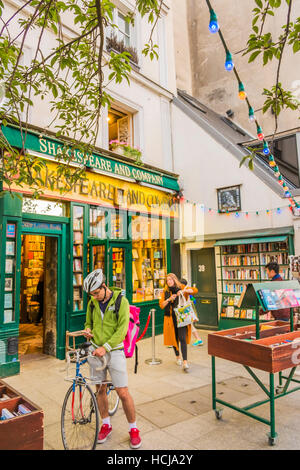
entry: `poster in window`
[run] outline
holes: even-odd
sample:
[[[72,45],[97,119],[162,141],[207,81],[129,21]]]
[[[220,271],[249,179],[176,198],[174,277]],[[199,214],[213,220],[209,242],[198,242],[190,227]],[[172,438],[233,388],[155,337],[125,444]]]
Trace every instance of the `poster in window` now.
[[[11,310],[4,310],[4,323],[9,323],[13,321],[13,310],[9,309]]]
[[[16,234],[16,225],[14,224],[7,224],[7,230],[6,234],[7,238],[15,238]]]
[[[13,241],[7,241],[6,244],[6,255],[13,256],[15,255],[15,242]]]
[[[12,308],[13,297],[12,293],[7,293],[9,294],[5,294],[4,299],[4,307],[5,309],[10,308]]]
[[[13,279],[11,278],[5,278],[5,291],[11,292],[13,289]]]
[[[223,213],[230,212],[236,212],[241,210],[240,186],[240,185],[235,186],[217,189],[218,199],[218,206],[219,212]]]
[[[5,273],[10,274],[14,273],[13,272],[13,259],[6,259],[5,264]]]

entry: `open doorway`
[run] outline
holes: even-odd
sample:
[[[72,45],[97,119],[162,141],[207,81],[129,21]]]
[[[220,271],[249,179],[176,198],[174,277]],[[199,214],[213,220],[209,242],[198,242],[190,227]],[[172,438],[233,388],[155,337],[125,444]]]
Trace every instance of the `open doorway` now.
[[[57,259],[58,239],[54,237],[30,234],[23,234],[22,239],[21,264],[21,287],[20,310],[19,341],[19,358],[34,354],[43,354],[56,355],[56,330],[57,308]]]

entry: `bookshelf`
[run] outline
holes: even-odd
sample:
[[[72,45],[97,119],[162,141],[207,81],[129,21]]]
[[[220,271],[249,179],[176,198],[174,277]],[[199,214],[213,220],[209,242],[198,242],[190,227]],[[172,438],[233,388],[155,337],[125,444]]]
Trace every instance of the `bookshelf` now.
[[[73,310],[74,312],[83,310],[83,251],[84,229],[84,208],[81,206],[74,206],[73,209]]]
[[[248,283],[262,282],[268,280],[265,266],[270,262],[274,261],[278,263],[280,267],[279,273],[285,281],[289,279],[289,248],[287,237],[285,241],[275,242],[268,242],[250,243],[220,246],[220,266],[218,266],[220,274],[218,281],[219,287],[221,284],[221,308],[220,319],[228,319],[251,320],[255,319],[255,309],[246,309],[237,307],[241,295],[247,287]],[[260,317],[263,320],[269,320],[272,316],[268,313]]]
[[[21,317],[23,322],[32,321],[34,321],[41,307],[38,302],[34,300],[38,292],[37,289],[41,275],[44,271],[45,253],[45,236],[37,235],[22,235],[21,257],[22,275],[21,303],[22,313]]]

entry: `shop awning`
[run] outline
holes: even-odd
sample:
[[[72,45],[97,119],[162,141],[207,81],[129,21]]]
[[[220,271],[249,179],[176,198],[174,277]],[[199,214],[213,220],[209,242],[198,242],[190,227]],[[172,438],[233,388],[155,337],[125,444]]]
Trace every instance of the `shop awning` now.
[[[249,238],[245,238],[226,240],[221,240],[216,242],[214,246],[224,246],[230,245],[251,244],[257,243],[276,242],[282,242],[286,240],[287,236],[288,235],[281,235],[279,236],[259,237]]]

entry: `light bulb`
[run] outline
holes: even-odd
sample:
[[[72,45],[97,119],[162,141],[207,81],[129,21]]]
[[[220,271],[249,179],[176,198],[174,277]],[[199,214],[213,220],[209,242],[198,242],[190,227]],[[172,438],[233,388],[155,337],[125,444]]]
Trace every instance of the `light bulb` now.
[[[219,25],[217,19],[217,17],[214,11],[215,10],[210,10],[210,16],[209,31],[212,33],[217,33],[219,30]]]
[[[249,118],[250,122],[251,122],[255,121],[256,117],[255,119],[254,111],[252,107],[250,107],[249,110]]]
[[[245,100],[246,96],[246,95],[243,83],[241,82],[239,82],[239,97],[241,100]]]
[[[268,148],[268,143],[266,142],[264,142],[263,148],[263,152],[265,155],[269,155],[270,153],[269,146]]]
[[[233,61],[232,60],[232,56],[230,52],[228,50],[226,54],[225,69],[228,71],[232,71],[234,67]]]
[[[257,126],[257,136],[259,140],[263,140],[264,138],[264,133],[263,135],[262,130],[260,126]]]

